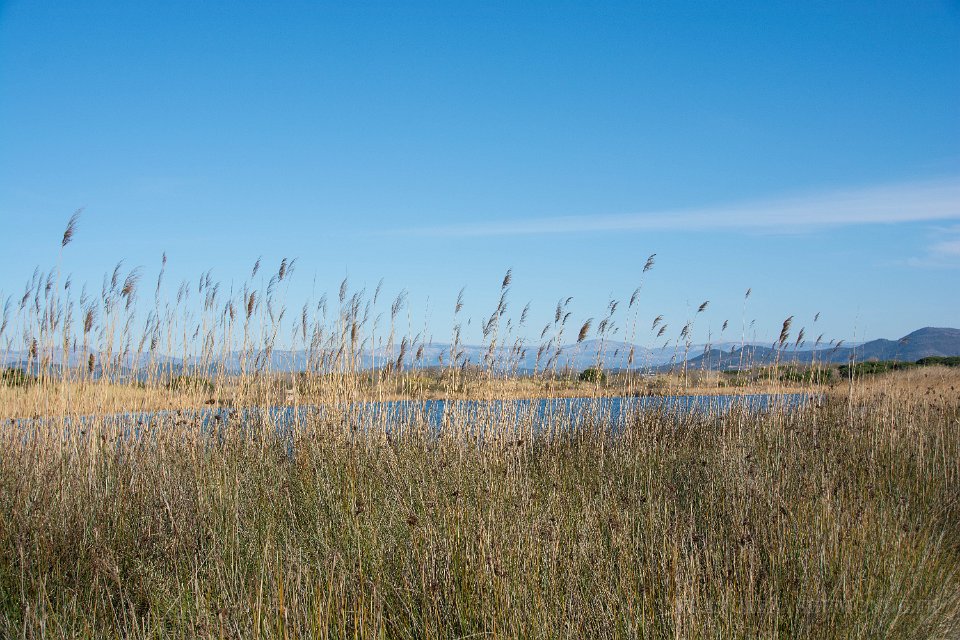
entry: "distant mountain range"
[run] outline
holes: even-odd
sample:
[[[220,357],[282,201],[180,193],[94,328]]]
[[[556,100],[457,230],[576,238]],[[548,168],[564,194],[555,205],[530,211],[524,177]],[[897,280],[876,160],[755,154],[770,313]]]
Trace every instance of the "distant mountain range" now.
[[[844,363],[852,361],[886,360],[913,361],[932,356],[960,356],[960,329],[926,327],[913,332],[897,340],[879,339],[856,345],[805,350],[794,350],[789,346],[779,351],[779,362],[803,364],[817,363]],[[778,360],[778,350],[772,347],[751,345],[740,350],[739,346],[727,351],[716,347],[706,350],[696,357],[688,360],[687,369],[733,369],[742,366],[760,366],[772,364]]]
[[[664,370],[675,366],[687,356],[687,369],[729,369],[744,366],[764,366],[778,361],[778,350],[768,344],[748,343],[741,348],[741,343],[728,342],[709,345],[693,345],[687,350],[683,345],[652,348],[615,341],[586,340],[580,343],[564,345],[558,355],[554,349],[543,352],[538,363],[536,346],[526,346],[515,360],[520,373],[543,369],[552,356],[557,369],[583,370],[600,362],[606,370],[629,369]],[[819,348],[795,348],[789,345],[779,351],[779,361],[789,363],[844,363],[852,360],[891,360],[912,361],[931,356],[960,356],[960,329],[927,327],[913,332],[897,340],[880,339],[858,344]],[[442,366],[449,362],[450,344],[432,343],[424,345],[420,360],[414,363],[414,353],[406,352],[405,367],[429,368]],[[301,371],[307,367],[308,355],[303,351],[273,350],[268,369],[279,372]],[[396,360],[399,351],[396,347],[391,350],[366,351],[360,355],[359,366],[366,370]],[[181,371],[196,371],[200,361],[189,358],[186,365],[178,358],[162,357],[157,364],[166,370]],[[473,365],[481,365],[487,353],[486,346],[460,346],[461,359]],[[26,368],[26,358],[24,352],[11,352],[0,356],[0,367]],[[241,365],[239,354],[231,354],[224,365],[227,372],[239,372]],[[72,353],[67,362],[72,367],[78,366],[77,356]],[[499,348],[497,354],[501,358],[507,358],[509,348]],[[55,355],[54,362],[60,362],[60,355]],[[147,360],[143,357],[140,369]],[[631,348],[634,356],[630,362]],[[132,360],[127,366],[132,369]]]

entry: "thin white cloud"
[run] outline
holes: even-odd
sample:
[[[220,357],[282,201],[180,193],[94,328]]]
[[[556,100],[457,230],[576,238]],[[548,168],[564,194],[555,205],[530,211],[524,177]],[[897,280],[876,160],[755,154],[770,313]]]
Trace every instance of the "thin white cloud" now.
[[[930,248],[930,252],[933,254],[944,257],[960,257],[960,239],[955,239],[953,240],[948,240],[935,243]]]
[[[960,268],[960,225],[946,226],[939,225],[930,230],[931,234],[935,234],[936,239],[925,247],[923,255],[910,258],[904,263],[910,267],[929,268]]]
[[[798,197],[789,197],[731,205],[614,215],[566,216],[490,221],[413,229],[407,232],[417,235],[450,236],[457,237],[535,235],[564,233],[672,230],[706,231],[713,230],[737,230],[794,231],[798,229],[858,225],[954,220],[960,219],[960,177],[836,191]]]

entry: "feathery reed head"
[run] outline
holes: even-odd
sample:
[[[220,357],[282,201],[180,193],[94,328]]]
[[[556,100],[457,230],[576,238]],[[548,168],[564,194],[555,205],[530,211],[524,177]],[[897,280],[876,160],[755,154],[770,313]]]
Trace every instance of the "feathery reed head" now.
[[[67,246],[72,240],[76,230],[80,215],[84,208],[79,208],[71,215],[62,237],[61,247]]]
[[[131,271],[124,280],[124,282],[120,292],[122,297],[129,299],[134,295],[141,276],[141,267],[137,267]]]
[[[790,328],[792,324],[793,319],[792,315],[784,320],[779,338],[779,344],[782,348],[789,337]]]
[[[593,321],[593,318],[588,318],[581,327],[579,332],[577,341],[578,343],[583,342],[586,338],[590,330],[591,325]]]

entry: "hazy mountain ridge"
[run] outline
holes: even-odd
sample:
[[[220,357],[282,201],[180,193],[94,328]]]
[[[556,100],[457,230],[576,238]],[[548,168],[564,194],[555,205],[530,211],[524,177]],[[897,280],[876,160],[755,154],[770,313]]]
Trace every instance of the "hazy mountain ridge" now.
[[[823,348],[805,351],[795,350],[789,345],[782,349],[757,345],[752,345],[727,352],[719,349],[710,349],[689,360],[686,367],[696,369],[729,369],[744,366],[759,366],[772,364],[778,361],[782,363],[810,364],[815,362],[827,364],[840,364],[855,361],[884,360],[915,361],[926,357],[939,356],[943,357],[960,356],[960,329],[926,327],[915,331],[897,340],[877,339],[857,345]]]
[[[878,339],[859,344],[813,349],[795,348],[789,345],[780,350],[759,343],[747,343],[741,348],[740,342],[727,342],[716,345],[695,344],[688,348],[674,344],[656,348],[651,348],[620,341],[602,341],[595,339],[561,346],[559,356],[552,344],[537,358],[538,345],[524,345],[518,358],[509,345],[497,347],[495,354],[499,361],[509,361],[521,372],[543,370],[549,362],[551,368],[581,370],[598,364],[605,369],[649,369],[666,370],[682,362],[686,354],[688,369],[723,369],[768,365],[774,362],[808,364],[815,362],[832,364],[868,360],[891,360],[912,361],[931,356],[960,356],[960,329],[925,327],[896,340]],[[426,343],[419,359],[414,359],[419,346],[407,349],[404,358],[404,368],[431,368],[449,365],[451,345],[444,343]],[[301,350],[272,350],[268,369],[279,372],[301,371],[308,368],[308,353]],[[360,354],[357,365],[362,369],[381,367],[397,360],[400,347],[396,345],[391,349],[366,350]],[[202,364],[198,358],[189,358],[185,367],[181,358],[160,356],[153,360],[154,366],[170,371],[197,370]],[[460,345],[460,361],[476,366],[484,365],[489,346]],[[25,352],[14,351],[3,354],[0,366],[26,369],[27,360]],[[224,363],[215,363],[229,373],[236,373],[242,370],[241,354],[231,353]],[[78,354],[70,354],[67,360],[69,367],[81,366]],[[141,371],[151,363],[150,356],[142,355],[137,369]],[[247,362],[247,370],[254,370],[258,358],[254,354]],[[62,362],[62,355],[58,350],[52,360],[57,365]],[[134,369],[131,357],[123,368]],[[629,358],[631,347],[634,351],[632,365]]]

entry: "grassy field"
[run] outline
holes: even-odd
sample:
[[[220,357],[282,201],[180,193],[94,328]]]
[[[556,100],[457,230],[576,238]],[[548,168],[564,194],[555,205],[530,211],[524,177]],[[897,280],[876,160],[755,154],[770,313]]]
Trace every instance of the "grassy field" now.
[[[12,637],[619,637],[955,637],[960,631],[960,418],[954,370],[897,373],[829,398],[820,406],[752,414],[637,413],[618,435],[588,421],[549,434],[485,423],[483,439],[468,425],[454,423],[438,436],[411,423],[403,433],[357,432],[335,419],[302,423],[294,434],[281,437],[267,424],[223,424],[214,436],[176,418],[140,438],[128,438],[117,425],[94,423],[65,437],[55,426],[4,427],[0,447],[0,635]]]
[[[758,371],[747,362],[734,375],[687,371],[693,326],[706,301],[672,339],[682,357],[674,373],[647,377],[609,371],[600,349],[595,375],[581,377],[558,363],[561,347],[587,338],[637,340],[641,323],[659,341],[667,331],[661,317],[640,323],[639,286],[623,309],[613,300],[602,317],[568,326],[567,298],[531,345],[522,340],[527,313],[507,314],[511,274],[502,279],[500,304],[481,326],[487,357],[475,364],[463,358],[459,299],[448,358],[435,372],[418,370],[426,335],[401,336],[402,293],[379,325],[379,293],[351,292],[345,280],[334,302],[313,301],[285,325],[282,292],[295,264],[285,260],[268,279],[253,269],[249,281],[224,296],[208,274],[168,299],[161,269],[152,302],[138,308],[139,270],[106,274],[100,297],[76,292],[58,268],[33,274],[18,305],[7,304],[0,319],[2,354],[18,353],[28,374],[11,370],[0,375],[0,638],[191,638],[664,637],[955,638],[960,631],[960,369],[935,366],[890,370],[848,368],[846,377],[777,365]],[[810,392],[818,399],[805,405],[774,404],[765,411],[636,410],[616,426],[595,414],[515,417],[513,399],[579,396],[780,393]],[[439,431],[417,415],[386,428],[358,429],[345,409],[352,401],[396,398],[494,399],[505,403],[500,411],[475,414],[452,408]],[[280,332],[291,334],[283,344],[307,355],[300,375],[269,371]],[[234,409],[313,404],[328,406],[326,414],[302,413],[293,424],[276,425],[272,413]],[[792,315],[779,328],[778,353],[801,347],[805,331],[791,335]],[[520,377],[517,367],[526,348],[536,351],[537,371]],[[111,414],[172,409],[142,425],[139,418],[111,419]],[[205,425],[186,409],[230,407]],[[385,354],[374,371],[358,366],[365,348]],[[196,364],[187,372],[163,365],[171,355]]]

